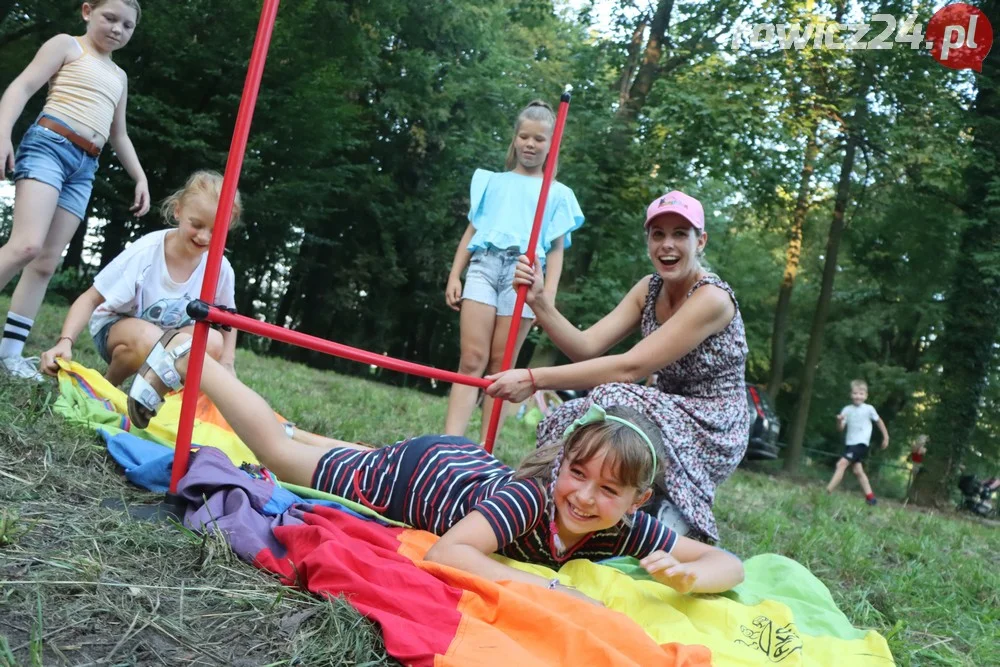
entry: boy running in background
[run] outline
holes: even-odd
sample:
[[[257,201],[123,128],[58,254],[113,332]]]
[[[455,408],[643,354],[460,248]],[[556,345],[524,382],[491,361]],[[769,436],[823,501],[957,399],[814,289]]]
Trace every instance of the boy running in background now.
[[[857,477],[869,505],[876,505],[877,501],[864,471],[862,463],[868,452],[873,423],[877,424],[882,435],[881,449],[888,448],[889,436],[885,425],[873,407],[866,403],[868,392],[867,384],[862,380],[853,380],[851,384],[851,404],[844,407],[838,415],[838,430],[846,431],[844,452],[836,465],[836,469],[827,487],[828,492],[834,491],[841,481],[849,464]]]

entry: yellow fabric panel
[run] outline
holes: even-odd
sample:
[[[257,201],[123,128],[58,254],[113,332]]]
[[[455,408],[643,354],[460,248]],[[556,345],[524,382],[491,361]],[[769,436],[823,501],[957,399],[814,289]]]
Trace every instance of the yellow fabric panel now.
[[[583,560],[574,560],[563,565],[558,574],[562,583],[573,586],[633,619],[659,644],[678,642],[704,645],[711,650],[714,664],[738,667],[754,665],[781,665],[785,667],[884,667],[895,664],[885,639],[874,631],[868,632],[864,639],[852,640],[805,635],[797,629],[791,610],[783,604],[766,600],[758,605],[745,605],[721,596],[705,595],[683,595],[657,582],[635,580],[614,569]],[[496,557],[510,566],[548,578],[556,575],[546,567]]]
[[[235,434],[206,396],[200,394],[192,438],[193,443],[213,447],[223,452],[237,467],[245,462],[259,463],[254,454]],[[106,381],[100,373],[75,362],[67,363],[60,359],[59,383],[64,396],[68,389],[79,396],[94,397],[108,403],[101,408],[95,401],[88,401],[85,407],[89,410],[111,409],[122,415],[127,415],[127,395]],[[145,430],[136,428],[128,421],[126,431],[172,448],[175,444],[184,390],[167,395],[165,403]],[[106,427],[106,421],[94,415],[93,426]],[[78,405],[78,414],[83,406]]]

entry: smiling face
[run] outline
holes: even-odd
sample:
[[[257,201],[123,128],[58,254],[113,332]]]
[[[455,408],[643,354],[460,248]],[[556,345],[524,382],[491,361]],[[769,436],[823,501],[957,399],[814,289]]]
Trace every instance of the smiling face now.
[[[854,405],[859,406],[865,402],[868,396],[867,387],[862,385],[853,385],[851,392],[851,400]]]
[[[182,243],[183,252],[192,256],[201,254],[208,250],[211,240],[218,201],[214,198],[207,195],[193,194],[182,198],[175,207],[175,218],[178,224],[179,239]]]
[[[83,17],[87,24],[87,36],[96,47],[106,52],[112,52],[125,46],[131,38],[135,29],[138,17],[135,9],[121,0],[107,0],[99,3],[84,3],[82,9]]]
[[[556,523],[561,540],[569,547],[588,534],[615,526],[627,514],[634,512],[650,497],[652,491],[648,489],[640,494],[637,487],[624,483],[620,478],[618,468],[608,457],[608,449],[604,446],[586,461],[580,457],[564,460],[556,481],[553,498],[556,509]]]
[[[523,173],[534,174],[539,172],[542,168],[549,152],[552,129],[549,124],[540,121],[524,119],[519,124],[514,139],[514,146],[517,162],[517,170]]]
[[[685,280],[700,269],[698,254],[704,248],[707,241],[707,233],[700,233],[680,214],[668,213],[657,217],[651,221],[647,230],[647,242],[648,252],[656,272],[667,282]]]

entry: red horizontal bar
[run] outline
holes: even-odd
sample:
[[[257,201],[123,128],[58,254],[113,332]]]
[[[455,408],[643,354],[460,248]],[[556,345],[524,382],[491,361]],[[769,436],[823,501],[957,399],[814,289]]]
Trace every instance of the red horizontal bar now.
[[[242,315],[230,313],[212,306],[205,321],[233,327],[240,330],[338,357],[369,364],[387,369],[453,383],[479,387],[484,389],[492,383],[484,378],[470,376],[402,360],[344,345],[261,321]]]

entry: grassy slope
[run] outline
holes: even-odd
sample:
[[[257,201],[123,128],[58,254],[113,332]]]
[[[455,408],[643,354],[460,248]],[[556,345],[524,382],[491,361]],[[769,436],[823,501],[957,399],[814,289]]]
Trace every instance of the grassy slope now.
[[[0,664],[32,664],[198,664],[395,664],[386,657],[377,632],[342,601],[323,602],[276,584],[270,577],[234,559],[223,543],[182,532],[166,525],[123,522],[121,516],[98,505],[104,497],[150,498],[125,483],[92,434],[66,425],[46,408],[53,398],[51,386],[29,387],[0,377],[0,522],[0,590]],[[838,603],[856,625],[873,627],[886,636],[900,665],[989,665],[1000,641],[1000,534],[995,528],[958,517],[914,511],[889,503],[868,509],[855,492],[826,496],[819,485],[799,485],[763,474],[740,471],[720,491],[717,511],[728,548],[744,557],[773,550],[803,562],[830,587]],[[240,352],[239,376],[263,393],[280,411],[306,428],[350,439],[380,442],[437,429],[443,421],[444,400]],[[512,421],[497,451],[513,462],[530,446],[530,430]],[[45,306],[29,353],[57,335],[64,307]],[[81,362],[98,364],[88,340],[79,345]]]

